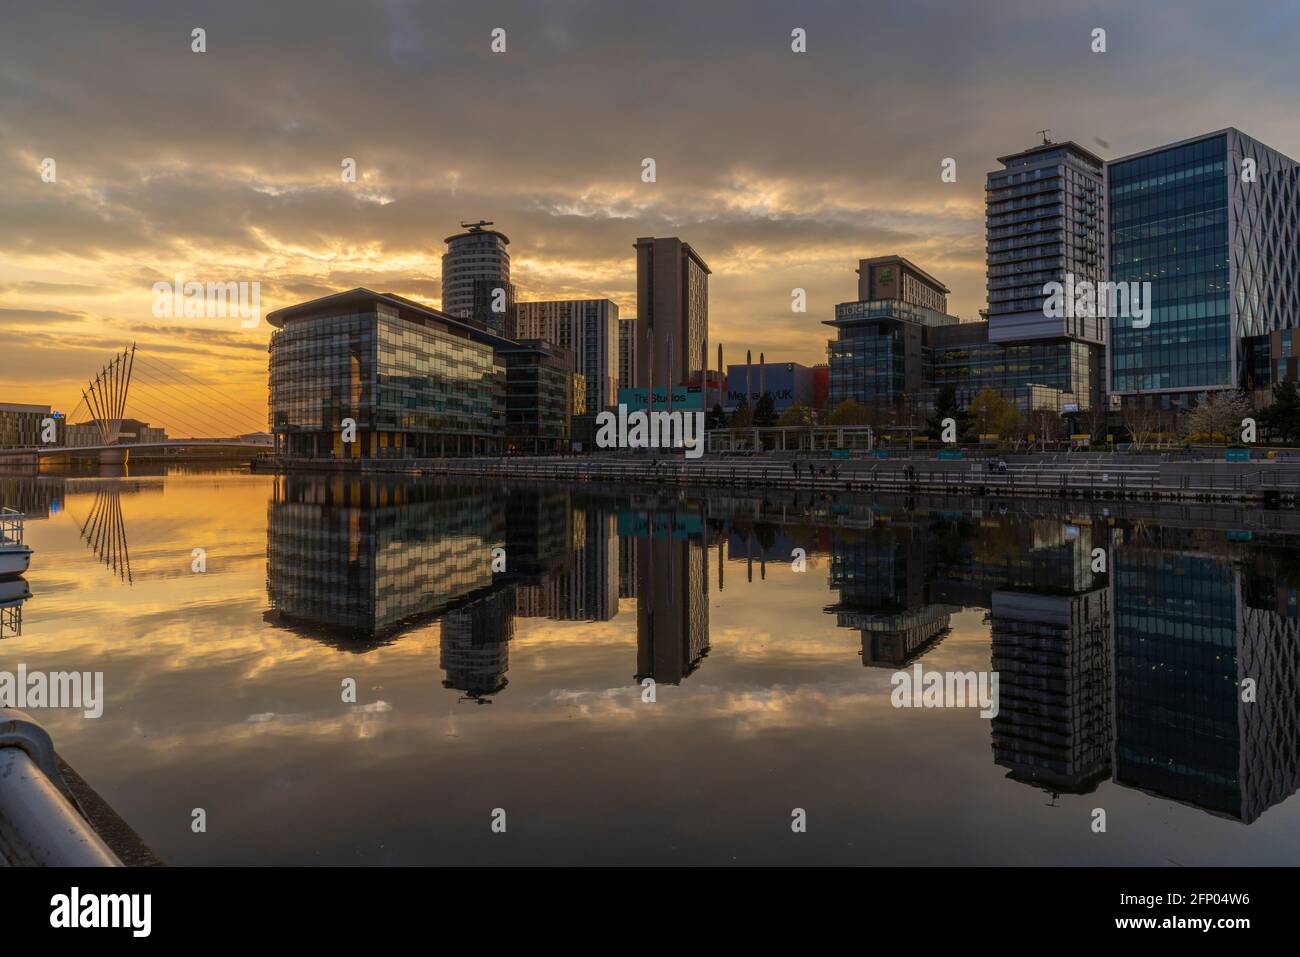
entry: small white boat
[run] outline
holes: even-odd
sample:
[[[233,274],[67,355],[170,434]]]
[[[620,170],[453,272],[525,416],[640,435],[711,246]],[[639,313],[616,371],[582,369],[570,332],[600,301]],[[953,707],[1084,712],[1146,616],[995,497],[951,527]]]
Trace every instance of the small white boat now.
[[[2,508],[0,512],[0,579],[24,574],[29,568],[32,549],[23,543],[24,514],[10,508]]]

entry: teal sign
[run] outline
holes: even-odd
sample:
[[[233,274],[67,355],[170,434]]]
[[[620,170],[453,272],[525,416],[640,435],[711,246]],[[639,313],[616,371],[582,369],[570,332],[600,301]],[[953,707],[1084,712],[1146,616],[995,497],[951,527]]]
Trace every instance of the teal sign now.
[[[1229,462],[1249,462],[1251,457],[1248,449],[1230,449],[1225,451],[1225,459]]]
[[[965,457],[962,450],[958,449],[956,450],[938,450],[936,457],[940,460],[961,460]]]
[[[703,523],[699,514],[656,512],[648,514],[638,511],[618,511],[616,521],[617,534],[621,537],[641,537],[685,539],[692,535],[699,535],[703,533]]]
[[[841,449],[832,450],[831,457],[833,459],[846,459],[850,458],[850,454],[848,450]]]
[[[1253,533],[1249,530],[1234,530],[1227,530],[1227,540],[1233,542],[1248,542],[1253,540]]]
[[[888,451],[884,450],[876,450],[873,454],[876,458],[881,459],[888,459],[889,455]]]
[[[697,387],[677,386],[672,391],[672,410],[692,411],[704,409],[702,391]],[[630,411],[647,410],[647,398],[649,390],[645,388],[619,388],[617,394],[618,403],[625,406]],[[656,387],[653,395],[654,411],[667,411],[669,404],[668,390],[663,387]]]

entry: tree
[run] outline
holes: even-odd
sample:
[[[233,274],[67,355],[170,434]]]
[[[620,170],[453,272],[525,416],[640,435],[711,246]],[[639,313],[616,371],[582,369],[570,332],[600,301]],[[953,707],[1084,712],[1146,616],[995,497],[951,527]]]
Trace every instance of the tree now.
[[[946,384],[940,390],[936,399],[935,414],[927,419],[926,435],[935,440],[942,439],[943,419],[952,418],[956,424],[956,432],[959,439],[969,431],[971,426],[971,415],[960,408],[957,401],[955,387]]]
[[[1030,413],[1028,423],[1029,430],[1035,433],[1036,439],[1045,448],[1047,444],[1056,441],[1064,435],[1064,423],[1061,415],[1057,412],[1045,409],[1039,409]]]
[[[1016,439],[1023,430],[1024,418],[1016,407],[998,392],[989,388],[984,388],[970,404],[970,413],[982,435],[993,434],[1004,440]]]
[[[741,401],[731,413],[729,423],[729,428],[748,428],[752,423],[752,412],[746,400],[742,399]]]
[[[777,419],[774,407],[774,402],[770,393],[765,392],[756,404],[753,416],[753,425],[762,428],[773,426]]]
[[[1240,437],[1242,419],[1252,415],[1253,409],[1249,397],[1240,392],[1222,392],[1208,395],[1206,399],[1183,415],[1183,433],[1188,437],[1203,434],[1208,435],[1211,445],[1215,444],[1217,434],[1223,434],[1226,442]]]
[[[811,409],[801,404],[796,403],[784,411],[780,416],[777,422],[777,426],[788,427],[806,427],[814,424],[814,414]]]
[[[1159,411],[1147,404],[1143,395],[1124,398],[1120,413],[1121,424],[1128,433],[1131,444],[1135,451],[1140,452],[1160,423]]]
[[[722,407],[720,404],[715,404],[708,414],[707,419],[706,426],[709,430],[724,428],[726,427],[726,416]]]
[[[1268,430],[1270,434],[1279,437],[1284,442],[1288,442],[1300,436],[1300,391],[1293,380],[1285,380],[1273,385],[1273,402],[1258,413],[1259,423]]]
[[[1104,441],[1107,430],[1107,409],[1105,401],[1094,401],[1087,412],[1082,415],[1081,421],[1088,430],[1092,442]]]
[[[834,407],[827,420],[828,424],[833,426],[848,425],[864,425],[868,423],[868,411],[854,399],[845,399]]]

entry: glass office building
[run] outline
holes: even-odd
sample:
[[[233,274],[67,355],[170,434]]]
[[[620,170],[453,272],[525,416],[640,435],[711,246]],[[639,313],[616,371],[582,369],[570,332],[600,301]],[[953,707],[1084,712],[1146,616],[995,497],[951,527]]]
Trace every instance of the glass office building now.
[[[967,406],[985,388],[996,391],[1023,411],[1086,412],[1102,401],[1105,368],[1103,351],[1095,344],[1071,337],[991,341],[991,322],[968,322],[918,306],[894,301],[842,303],[836,307],[836,320],[825,323],[838,328],[839,338],[828,343],[830,408],[849,398],[867,407],[900,408],[906,401],[918,409],[933,409],[940,389],[953,386],[960,406]]]
[[[1121,396],[1156,393],[1162,406],[1186,406],[1198,394],[1217,389],[1258,388],[1268,385],[1276,366],[1268,354],[1282,342],[1271,333],[1300,326],[1300,169],[1294,161],[1232,128],[1115,160],[1108,163],[1110,279],[1117,282],[1152,282],[1152,314],[1149,328],[1135,329],[1131,319],[1112,318],[1110,391]]]
[[[953,386],[959,404],[965,408],[984,389],[991,389],[1011,401],[1022,411],[1046,410],[1058,412],[1075,411],[1086,412],[1102,401],[1104,378],[1104,354],[1094,345],[1072,338],[1048,339],[1030,339],[1014,342],[992,342],[987,339],[988,323],[962,323],[956,328],[937,330],[931,337],[928,366],[933,392],[926,397],[930,403],[944,386]]]
[[[269,344],[270,425],[279,454],[312,458],[402,458],[499,453],[505,418],[505,372],[494,351],[515,343],[400,297],[357,289],[272,312],[266,319],[275,329]],[[354,440],[345,443],[344,419],[355,423]]]
[[[829,403],[831,408],[850,398],[865,406],[898,406],[909,395],[921,392],[929,383],[929,354],[927,333],[934,328],[958,324],[958,318],[900,300],[879,300],[844,303],[836,305],[836,319],[824,322],[837,330],[837,339],[828,342],[829,382]]]

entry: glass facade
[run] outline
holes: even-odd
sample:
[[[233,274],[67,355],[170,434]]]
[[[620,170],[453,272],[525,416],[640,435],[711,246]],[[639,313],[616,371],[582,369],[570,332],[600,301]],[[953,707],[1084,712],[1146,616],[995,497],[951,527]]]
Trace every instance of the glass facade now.
[[[1044,409],[1061,413],[1067,404],[1077,405],[1077,411],[1087,411],[1102,401],[1105,362],[1103,346],[1073,338],[990,341],[991,322],[961,323],[954,317],[898,301],[843,303],[836,307],[838,339],[828,342],[830,407],[850,398],[866,406],[898,407],[910,398],[919,407],[933,407],[940,388],[954,386],[959,404],[968,405],[983,388],[995,390],[1025,411]]]
[[[1064,394],[1061,401],[1077,404],[1080,411],[1088,411],[1100,398],[1103,355],[1097,347],[1075,340],[1061,339],[1012,343],[936,344],[930,351],[931,381],[936,391],[946,386],[954,386],[959,404],[966,407],[982,389],[988,388],[998,392],[1026,410],[1038,407],[1030,395],[1029,386],[1039,386]]]
[[[439,325],[437,314],[371,295],[344,294],[336,306],[305,304],[267,317],[277,328],[269,343],[270,426],[282,454],[305,457],[394,458],[495,452],[503,435],[505,408],[504,370],[495,357],[492,342],[475,339],[455,324]],[[343,419],[355,422],[355,440],[343,442]]]
[[[507,449],[530,454],[552,454],[568,451],[574,405],[573,354],[539,340],[521,342],[519,347],[503,350],[501,354],[505,362],[507,382],[506,433]]]
[[[1119,393],[1149,391],[1190,394],[1213,388],[1260,388],[1270,383],[1276,370],[1266,357],[1269,333],[1300,326],[1300,165],[1236,130],[1232,129],[1109,163],[1111,280],[1153,283],[1151,327],[1135,330],[1129,320],[1112,321],[1111,391]]]
[[[868,325],[842,330],[840,338],[827,344],[830,369],[830,408],[850,398],[864,405],[898,403],[906,389],[905,370],[905,331],[901,322]]]
[[[1131,318],[1112,318],[1112,391],[1121,392],[1145,390],[1192,390],[1233,384],[1229,287],[1227,139],[1222,135],[1110,165],[1111,230],[1111,280],[1152,283],[1152,314],[1149,328],[1135,330]]]
[[[0,403],[0,448],[30,448],[42,445],[43,423],[46,418],[52,416],[50,406]],[[54,413],[57,431],[56,444],[63,444],[65,429],[62,414]]]
[[[838,339],[828,342],[829,402],[831,407],[850,399],[866,406],[896,406],[904,400],[904,396],[924,389],[929,381],[929,352],[925,334],[934,328],[958,325],[958,318],[900,300],[876,300],[837,304],[835,321],[826,324],[837,327]]]

